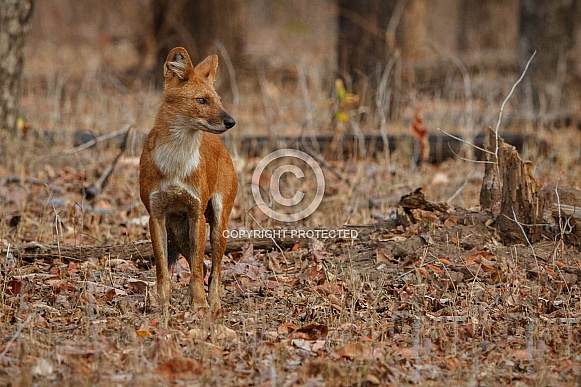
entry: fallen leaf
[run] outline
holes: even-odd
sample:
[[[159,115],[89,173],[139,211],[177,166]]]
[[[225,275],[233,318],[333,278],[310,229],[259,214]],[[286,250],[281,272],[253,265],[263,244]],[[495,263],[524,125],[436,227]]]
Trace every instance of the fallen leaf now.
[[[18,279],[11,279],[6,283],[5,290],[6,294],[13,296],[14,295],[20,294],[21,291],[23,287],[23,283],[22,280]]]
[[[287,322],[283,322],[278,326],[277,330],[278,334],[289,334],[289,333],[294,331],[298,328],[295,324]]]
[[[102,298],[103,301],[108,302],[109,302],[113,300],[117,294],[116,289],[109,289]]]
[[[254,292],[258,292],[262,289],[275,289],[288,286],[277,281],[270,280],[262,281],[251,281],[247,278],[245,282],[243,279],[238,281],[241,282],[241,286],[239,286],[239,291],[243,293]]]
[[[416,351],[411,348],[407,347],[395,347],[394,350],[395,352],[400,358],[405,359],[410,359],[415,358],[417,354]]]
[[[438,277],[442,277],[444,274],[443,270],[437,266],[432,264],[426,264],[426,266],[430,268]]]
[[[221,324],[218,324],[218,325],[214,327],[212,331],[212,335],[216,340],[225,341],[232,341],[236,339],[237,339],[237,333],[233,330]]]
[[[56,293],[63,291],[72,291],[76,289],[76,288],[74,284],[66,280],[62,279],[50,279],[45,281],[46,284],[52,287]]]
[[[290,343],[293,346],[306,351],[312,352],[311,347],[312,349],[312,342],[308,340],[300,339],[292,339]]]
[[[311,251],[323,251],[325,246],[324,243],[316,238],[310,238],[308,242],[308,246]]]
[[[446,359],[447,367],[450,370],[454,370],[458,369],[461,365],[461,364],[460,360],[456,357],[451,357]]]
[[[301,274],[301,278],[308,282],[313,283],[318,285],[324,283],[326,279],[326,274],[324,266],[320,265],[320,268],[316,267],[317,266],[312,266],[308,268]]]
[[[67,269],[69,274],[74,274],[78,273],[81,269],[81,265],[77,262],[71,261],[68,264],[68,269]]]
[[[307,291],[316,292],[322,295],[337,294],[345,294],[345,290],[341,284],[335,284],[325,283],[323,284],[314,286],[307,289],[306,288]]]
[[[432,279],[432,277],[429,273],[424,267],[421,267],[417,269],[423,277],[427,279]]]
[[[440,220],[438,215],[434,212],[420,209],[411,209],[410,211],[414,219],[418,220],[416,221],[421,221],[429,223],[440,224]]]
[[[359,342],[354,343],[349,343],[335,350],[329,354],[329,357],[333,359],[347,358],[352,359],[369,359],[372,355],[372,351],[370,345]]]
[[[289,339],[295,339],[316,340],[321,339],[326,337],[328,333],[328,328],[326,325],[314,324],[308,324],[308,325],[301,327],[297,329],[293,332],[289,334]]]
[[[176,374],[181,374],[190,372],[198,375],[202,373],[203,369],[202,363],[196,359],[186,358],[174,358],[160,364],[156,370],[158,373],[163,374],[169,379],[173,381],[176,377]]]
[[[558,278],[558,273],[552,269],[547,266],[542,266],[542,268],[551,279],[555,279]]]
[[[350,322],[345,322],[339,326],[340,329],[345,330],[352,330],[356,331],[360,330],[360,327]]]
[[[380,251],[377,251],[376,256],[376,261],[377,263],[382,262],[393,262],[397,263],[397,260],[394,259],[389,257],[389,256],[384,253]]]
[[[197,327],[189,330],[187,334],[189,338],[196,340],[202,341],[206,341],[209,337],[210,333],[207,329]]]
[[[146,281],[135,279],[129,279],[127,283],[127,286],[137,291],[137,292],[142,294],[145,293],[148,287],[148,283]]]
[[[512,358],[516,360],[523,361],[532,360],[532,355],[528,352],[524,350],[516,349],[518,350],[512,350],[511,352]]]
[[[149,337],[153,336],[153,332],[152,334],[149,330],[143,328],[136,330],[137,337],[138,336],[143,338],[148,337]]]
[[[311,349],[313,352],[317,352],[321,350],[325,347],[326,343],[326,340],[317,340],[313,342]]]
[[[338,308],[338,310],[341,310],[343,304],[341,300],[333,294],[329,294],[327,297],[333,306]]]
[[[464,278],[464,274],[460,272],[452,270],[447,270],[446,275],[442,277],[442,281],[447,284],[450,285],[456,285],[462,282]]]
[[[491,260],[496,259],[495,255],[489,252],[485,251],[480,251],[469,256],[465,261],[465,265],[479,265],[483,271],[489,273],[498,271]]]
[[[452,227],[457,225],[457,218],[453,217],[449,217],[445,219],[444,224],[445,227]]]

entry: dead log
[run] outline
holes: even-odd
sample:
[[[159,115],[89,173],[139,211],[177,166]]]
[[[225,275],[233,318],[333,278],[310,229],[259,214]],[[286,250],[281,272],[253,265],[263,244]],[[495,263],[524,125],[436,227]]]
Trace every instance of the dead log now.
[[[555,233],[567,243],[574,245],[578,248],[581,248],[581,208],[564,204],[552,203],[551,216],[556,220],[557,225]]]
[[[551,203],[551,205],[545,213],[547,219],[551,217],[555,220],[555,224],[552,228],[552,237],[556,237],[562,239],[565,243],[573,245],[581,249],[581,190],[571,187],[548,187],[544,189],[546,203]]]
[[[414,138],[410,135],[393,135],[387,136],[387,141],[379,134],[365,134],[361,136],[346,133],[339,138],[331,134],[323,134],[315,136],[294,137],[290,136],[282,137],[259,136],[245,137],[236,142],[239,152],[250,157],[261,157],[277,149],[286,148],[298,149],[308,153],[313,150],[323,156],[327,160],[332,160],[355,157],[382,157],[387,149],[391,154],[399,149],[408,149],[414,146]],[[446,160],[457,156],[465,145],[458,139],[445,135],[433,133],[428,135],[425,148],[427,152],[424,156],[426,162],[438,164]],[[540,148],[546,149],[548,145],[535,137],[519,134],[504,134],[505,141],[515,146],[518,151],[522,151],[527,143],[534,142],[540,144]],[[482,148],[486,139],[486,134],[479,134],[474,139],[474,144]],[[482,161],[486,156],[479,150],[475,150],[475,158]],[[365,149],[366,155],[361,155],[361,149]],[[232,140],[225,140],[227,147]]]
[[[39,259],[45,260],[50,263],[58,259],[64,262],[75,261],[84,261],[92,259],[102,260],[107,259],[121,259],[134,261],[140,267],[148,268],[152,266],[154,258],[151,241],[143,240],[122,245],[84,246],[76,246],[63,244],[57,245],[38,243],[31,243],[19,245],[0,246],[0,256],[5,256],[9,253],[17,259],[29,262]],[[306,244],[308,238],[261,238],[227,239],[226,254],[237,251],[241,251],[247,244],[252,243],[254,248],[260,250],[287,249],[291,248],[297,243]],[[205,247],[205,254],[210,254],[211,249],[208,241]]]
[[[502,183],[500,213],[497,219],[497,223],[500,235],[505,244],[514,243],[535,243],[539,241],[542,235],[544,196],[532,172],[533,165],[530,161],[522,160],[515,147],[505,143],[502,139],[498,137],[498,164],[500,179]]]

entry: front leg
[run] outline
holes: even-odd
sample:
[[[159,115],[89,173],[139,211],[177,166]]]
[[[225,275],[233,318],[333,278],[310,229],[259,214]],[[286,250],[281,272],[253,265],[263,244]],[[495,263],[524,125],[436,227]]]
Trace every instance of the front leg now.
[[[205,218],[202,212],[196,211],[188,217],[189,225],[190,256],[188,258],[191,272],[190,283],[190,299],[192,307],[208,307],[204,289],[204,263],[205,241]]]
[[[153,250],[155,259],[156,273],[157,290],[162,309],[162,322],[164,325],[167,323],[169,306],[171,295],[171,285],[168,266],[167,241],[167,233],[164,216],[150,216],[149,223]]]
[[[210,226],[210,237],[212,265],[210,276],[209,290],[208,295],[210,306],[213,310],[219,310],[221,307],[220,296],[222,285],[221,275],[222,259],[225,251],[226,243],[226,239],[222,232],[226,229],[228,219],[226,213],[222,214],[216,214],[215,218],[217,218]]]

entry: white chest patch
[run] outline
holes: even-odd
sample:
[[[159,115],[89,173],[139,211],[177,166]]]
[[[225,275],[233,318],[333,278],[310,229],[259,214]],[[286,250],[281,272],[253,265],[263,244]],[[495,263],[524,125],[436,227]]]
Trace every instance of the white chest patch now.
[[[203,132],[192,130],[179,116],[175,125],[170,128],[171,141],[158,147],[154,155],[154,162],[160,170],[168,179],[180,181],[184,179],[197,169],[200,163],[200,150]]]

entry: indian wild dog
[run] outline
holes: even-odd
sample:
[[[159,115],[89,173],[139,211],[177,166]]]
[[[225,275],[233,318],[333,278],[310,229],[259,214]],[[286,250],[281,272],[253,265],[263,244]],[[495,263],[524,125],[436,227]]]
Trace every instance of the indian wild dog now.
[[[155,259],[157,288],[164,316],[167,316],[171,295],[169,269],[181,253],[187,260],[191,269],[190,290],[190,300],[193,307],[208,307],[204,289],[204,268],[205,227],[206,220],[210,225],[210,236],[212,265],[208,290],[208,301],[212,309],[220,309],[221,267],[226,241],[223,232],[226,228],[236,195],[238,182],[231,158],[217,134],[223,133],[235,125],[235,120],[225,111],[213,85],[218,64],[218,56],[211,55],[194,67],[186,50],[177,46],[169,54],[164,66],[164,94],[154,124],[146,139],[140,161],[140,196],[150,216],[149,225]]]

